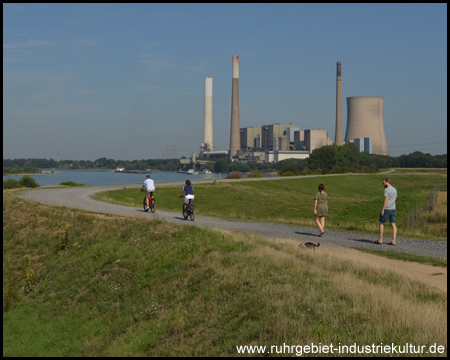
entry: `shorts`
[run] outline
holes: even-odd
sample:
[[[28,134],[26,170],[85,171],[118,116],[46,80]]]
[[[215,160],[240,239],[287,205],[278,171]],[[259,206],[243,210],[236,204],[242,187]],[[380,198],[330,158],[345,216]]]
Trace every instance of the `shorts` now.
[[[150,191],[147,191],[147,195],[146,193],[147,198],[153,197],[154,190]]]
[[[383,215],[380,214],[379,222],[380,224],[384,224],[388,218],[391,224],[394,224],[396,221],[396,211],[395,209],[393,210],[385,210]]]
[[[188,194],[189,195],[185,195],[185,202],[186,204],[189,203],[190,198],[191,199],[194,200],[194,195]]]

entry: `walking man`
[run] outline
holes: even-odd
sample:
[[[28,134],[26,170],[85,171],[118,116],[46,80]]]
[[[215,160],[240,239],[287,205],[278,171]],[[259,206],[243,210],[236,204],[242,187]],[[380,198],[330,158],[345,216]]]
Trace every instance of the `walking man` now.
[[[393,241],[387,244],[396,246],[396,237],[397,233],[396,220],[396,204],[397,192],[395,188],[391,184],[389,178],[384,178],[382,183],[385,188],[384,197],[385,195],[384,201],[379,220],[379,239],[373,243],[376,244],[383,244],[383,239],[384,225],[387,219],[389,219],[393,232]]]

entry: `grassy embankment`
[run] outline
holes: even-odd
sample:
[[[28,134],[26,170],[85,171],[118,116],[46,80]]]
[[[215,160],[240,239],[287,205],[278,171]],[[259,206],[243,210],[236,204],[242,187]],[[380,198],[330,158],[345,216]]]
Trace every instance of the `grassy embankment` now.
[[[440,184],[446,184],[447,180],[446,171],[438,174],[399,174],[353,175],[308,177],[302,178],[266,181],[222,183],[196,185],[194,181],[196,213],[205,215],[253,221],[266,221],[294,225],[315,227],[313,211],[313,200],[319,184],[324,183],[328,194],[329,214],[326,221],[326,227],[330,229],[361,232],[378,235],[378,220],[384,198],[384,189],[381,183],[383,177],[389,176],[398,193],[397,206],[397,223],[400,237],[415,237],[440,240],[447,240],[446,226],[444,236],[442,236],[442,225],[428,223],[426,236],[421,229],[407,230],[408,211],[416,206],[426,202],[431,189]],[[136,189],[122,189],[96,194],[96,199],[124,205],[141,207],[143,195]],[[158,187],[155,195],[158,209],[170,211],[180,211],[181,203],[177,196],[180,192],[180,187]],[[447,191],[440,191],[438,195],[437,209],[429,218],[438,217],[443,221],[447,222]],[[384,228],[386,237],[393,236],[389,225]]]
[[[80,210],[38,204],[14,197],[12,191],[3,191],[3,356],[235,356],[237,345],[303,345],[318,344],[369,345],[390,344],[439,345],[447,346],[447,296],[444,292],[325,247],[315,252],[298,247],[295,241],[264,238],[243,234],[148,220],[90,213]]]

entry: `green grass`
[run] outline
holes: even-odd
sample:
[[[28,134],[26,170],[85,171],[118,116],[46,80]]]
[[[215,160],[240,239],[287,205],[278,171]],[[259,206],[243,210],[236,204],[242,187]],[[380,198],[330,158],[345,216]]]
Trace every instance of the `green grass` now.
[[[330,229],[378,234],[378,220],[384,198],[384,189],[380,183],[385,175],[375,175],[353,175],[308,177],[291,179],[225,183],[217,181],[213,184],[194,185],[196,213],[204,215],[253,221],[267,221],[292,225],[315,226],[313,211],[314,196],[320,183],[324,183],[328,194],[329,214],[326,221],[326,227]],[[440,233],[423,235],[408,232],[406,225],[408,211],[416,206],[425,203],[429,193],[436,185],[446,183],[447,177],[443,175],[430,174],[418,175],[389,173],[388,175],[398,192],[397,207],[397,223],[400,237],[422,237],[430,239],[447,240]],[[143,195],[134,189],[122,189],[95,195],[98,200],[109,201],[119,204],[140,207]],[[180,211],[181,200],[176,198],[180,191],[179,187],[161,187],[157,187],[155,194],[158,209],[170,211]],[[385,226],[385,234],[391,236],[390,226]]]
[[[406,277],[356,261],[352,257],[336,253],[324,247],[314,252],[299,247],[295,241],[263,238],[246,234],[205,229],[160,221],[90,213],[85,211],[39,204],[15,197],[13,192],[3,191],[3,356],[237,356],[237,345],[328,344],[378,344],[387,342],[396,344],[447,345],[447,294]],[[31,291],[25,294],[24,289],[29,282]],[[62,250],[63,239],[69,244]]]
[[[391,259],[422,263],[423,264],[429,264],[434,266],[443,267],[447,267],[447,258],[438,258],[427,256],[422,256],[403,253],[385,250],[375,250],[363,248],[356,247],[352,247],[352,248],[363,252],[386,257]]]

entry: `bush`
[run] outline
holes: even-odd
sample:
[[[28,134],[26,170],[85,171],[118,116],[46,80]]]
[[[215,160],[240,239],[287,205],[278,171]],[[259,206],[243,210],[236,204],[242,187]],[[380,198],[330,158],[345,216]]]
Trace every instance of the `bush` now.
[[[280,175],[283,176],[294,176],[298,175],[296,174],[291,171],[284,171],[283,173],[282,171]]]
[[[299,175],[299,171],[296,163],[290,163],[286,165],[279,171],[279,174],[282,176],[290,176]]]
[[[18,181],[10,178],[4,181],[3,182],[3,189],[13,189],[19,187],[18,185]]]
[[[18,182],[18,186],[21,187],[28,187],[32,188],[39,187],[39,185],[34,178],[28,175],[24,175]]]
[[[255,172],[250,172],[247,177],[250,178],[258,178],[263,177],[262,173],[259,171]]]
[[[238,172],[232,172],[228,174],[226,178],[229,179],[241,179],[242,177],[242,173]]]
[[[65,181],[67,182],[62,182],[58,185],[74,186],[84,186],[84,184],[76,183],[72,181]]]

